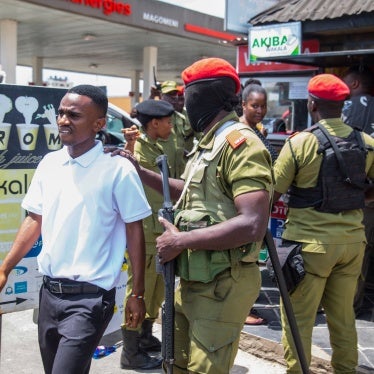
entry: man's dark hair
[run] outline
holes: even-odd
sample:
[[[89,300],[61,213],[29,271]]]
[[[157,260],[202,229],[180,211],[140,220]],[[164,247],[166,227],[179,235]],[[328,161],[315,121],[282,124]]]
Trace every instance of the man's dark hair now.
[[[108,109],[108,99],[106,95],[102,89],[98,87],[91,85],[79,85],[74,87],[73,87],[68,90],[68,93],[73,93],[89,97],[97,106],[102,112],[102,115],[105,117]]]
[[[345,76],[351,76],[359,81],[362,87],[364,92],[369,93],[371,93],[373,89],[374,85],[374,74],[373,72],[368,66],[364,65],[354,65],[356,66],[352,66],[346,71]]]

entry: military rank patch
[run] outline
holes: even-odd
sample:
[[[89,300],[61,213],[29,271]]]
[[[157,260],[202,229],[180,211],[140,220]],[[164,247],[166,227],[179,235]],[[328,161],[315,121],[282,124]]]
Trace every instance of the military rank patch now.
[[[235,149],[239,147],[240,145],[246,141],[246,137],[238,130],[234,129],[236,130],[231,131],[227,136],[226,134],[226,138],[232,148]]]

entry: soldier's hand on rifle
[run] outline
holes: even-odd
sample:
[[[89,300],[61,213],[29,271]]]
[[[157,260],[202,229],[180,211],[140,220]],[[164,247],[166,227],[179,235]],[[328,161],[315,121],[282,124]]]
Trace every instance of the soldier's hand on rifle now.
[[[159,216],[159,221],[163,226],[165,230],[162,235],[156,238],[156,247],[158,254],[160,263],[163,264],[170,261],[176,257],[182,252],[184,248],[179,245],[180,240],[179,240],[182,234],[176,227],[165,219]]]
[[[133,295],[128,298],[125,309],[125,320],[126,326],[131,328],[135,328],[140,324],[141,324],[145,317],[145,305],[144,300],[142,297],[140,298],[135,295]]]

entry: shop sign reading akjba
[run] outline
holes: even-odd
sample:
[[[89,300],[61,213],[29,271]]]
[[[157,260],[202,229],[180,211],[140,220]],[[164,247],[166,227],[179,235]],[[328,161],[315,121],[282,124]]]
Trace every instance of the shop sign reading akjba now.
[[[120,2],[113,0],[70,0],[70,2],[94,8],[102,9],[102,11],[105,15],[109,15],[115,12],[122,15],[127,16],[131,15],[132,11],[131,10],[131,5],[127,3]]]
[[[268,57],[286,55],[298,55],[301,51],[301,23],[299,22],[278,24],[249,28],[249,43],[248,47],[250,52],[250,61],[252,62],[256,61],[258,57]]]

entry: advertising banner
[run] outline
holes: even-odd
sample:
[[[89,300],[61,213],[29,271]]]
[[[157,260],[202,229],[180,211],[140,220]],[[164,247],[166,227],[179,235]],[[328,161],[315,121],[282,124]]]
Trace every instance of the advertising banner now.
[[[46,153],[61,148],[61,144],[56,123],[56,113],[60,100],[67,90],[53,88],[30,86],[23,86],[0,84],[0,91],[0,218],[0,263],[11,247],[18,229],[25,217],[26,212],[21,208],[21,202],[27,191],[36,167]],[[0,314],[34,308],[38,306],[38,293],[42,279],[37,267],[36,257],[40,251],[43,239],[39,238],[30,251],[12,271],[9,276],[8,281],[0,295]]]
[[[287,211],[287,206],[281,199],[274,203],[273,206],[272,211],[270,217],[270,229],[275,242],[276,246],[280,246],[282,239],[282,234],[284,230],[284,226],[286,221]]]
[[[58,88],[0,84],[0,264],[10,249],[16,234],[27,213],[21,207],[21,202],[28,189],[36,167],[46,153],[60,149],[62,146],[57,127],[56,116],[61,98],[66,94],[66,89]],[[11,272],[6,285],[0,294],[0,314],[36,308],[38,307],[38,294],[42,281],[42,276],[39,272],[36,258],[41,249],[42,243],[41,236],[29,252]],[[127,266],[125,258],[120,282],[117,287],[116,313],[112,321],[114,326],[117,330],[122,322],[123,308],[123,301],[127,279]]]
[[[264,61],[258,60],[254,62],[250,61],[250,50],[248,49],[248,45],[241,45],[237,47],[237,65],[236,67],[239,74],[244,74],[249,73],[251,74],[279,72],[290,72],[310,70],[317,70],[317,67],[300,65],[296,64],[290,64]],[[318,52],[319,50],[319,41],[316,39],[312,39],[310,40],[304,40],[302,43],[302,53],[304,54]]]
[[[264,26],[253,27],[249,29],[249,39],[250,61],[255,61],[260,57],[266,57],[296,55],[301,54],[301,46],[302,42],[301,37],[301,22],[293,22],[291,23],[275,24]]]

